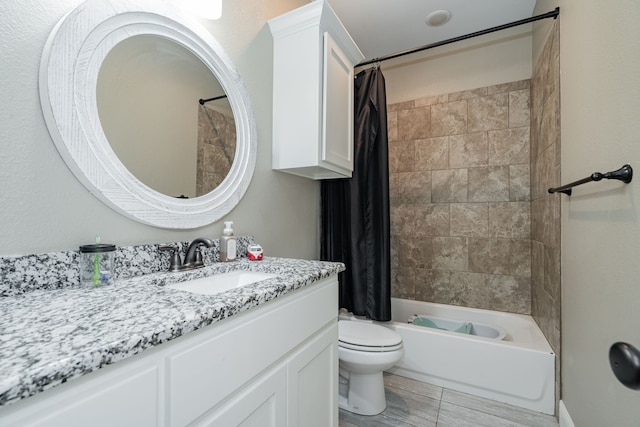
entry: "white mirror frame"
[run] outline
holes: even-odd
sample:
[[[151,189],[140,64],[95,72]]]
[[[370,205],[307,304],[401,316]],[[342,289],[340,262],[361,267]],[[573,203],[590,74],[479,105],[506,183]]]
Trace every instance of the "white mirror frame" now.
[[[176,229],[197,228],[219,220],[236,206],[246,191],[253,175],[256,158],[256,128],[251,103],[243,83],[231,60],[210,33],[195,21],[190,20],[169,4],[158,0],[129,2],[125,0],[87,0],[64,17],[51,32],[44,49],[39,78],[41,104],[47,126],[57,149],[72,172],[93,194],[113,209],[137,221],[157,227]],[[228,175],[218,187],[208,194],[192,199],[180,199],[167,196],[148,187],[134,176],[122,163],[111,148],[100,123],[96,99],[97,78],[103,61],[112,48],[124,39],[143,34],[164,37],[181,45],[200,58],[219,80],[230,102],[236,124],[237,141],[234,161]]]

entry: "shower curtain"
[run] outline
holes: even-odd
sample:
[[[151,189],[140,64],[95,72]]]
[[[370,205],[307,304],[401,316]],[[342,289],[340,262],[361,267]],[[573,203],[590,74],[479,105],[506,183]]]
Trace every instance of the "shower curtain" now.
[[[347,270],[339,275],[339,297],[340,307],[345,308],[357,315],[366,316],[374,320],[387,321],[391,319],[390,295],[391,287],[390,258],[390,223],[389,200],[388,146],[385,81],[379,66],[360,72],[355,78],[354,117],[354,169],[352,178],[321,181],[321,259],[344,262]]]

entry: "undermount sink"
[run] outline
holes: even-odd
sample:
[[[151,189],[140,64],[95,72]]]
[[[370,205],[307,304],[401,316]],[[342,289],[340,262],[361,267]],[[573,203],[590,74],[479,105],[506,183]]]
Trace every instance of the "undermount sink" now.
[[[206,277],[172,284],[165,286],[168,288],[206,295],[212,295],[221,293],[233,289],[239,288],[264,280],[277,277],[277,275],[269,273],[249,271],[234,271],[226,273]]]

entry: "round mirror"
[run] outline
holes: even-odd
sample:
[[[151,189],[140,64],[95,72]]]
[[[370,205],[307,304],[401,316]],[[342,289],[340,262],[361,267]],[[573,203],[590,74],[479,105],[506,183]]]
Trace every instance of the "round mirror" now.
[[[79,180],[98,197],[114,209],[143,223],[166,228],[195,228],[216,221],[233,209],[246,191],[254,171],[256,150],[255,123],[248,95],[233,64],[212,36],[196,22],[191,21],[166,3],[154,1],[130,3],[117,0],[88,0],[64,17],[53,30],[46,44],[41,65],[40,81],[41,101],[46,122],[54,141],[64,160]],[[198,101],[217,97],[208,103]]]
[[[152,189],[169,196],[188,198],[198,197],[215,189],[224,179],[232,166],[236,145],[235,122],[227,97],[215,76],[198,58],[182,46],[170,40],[156,36],[140,35],[123,40],[108,53],[99,71],[97,87],[97,99],[99,118],[106,137],[118,158],[133,175]]]

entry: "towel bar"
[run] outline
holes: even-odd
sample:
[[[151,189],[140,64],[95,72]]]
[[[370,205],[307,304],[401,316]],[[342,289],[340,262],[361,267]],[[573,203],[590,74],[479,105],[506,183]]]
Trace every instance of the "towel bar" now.
[[[599,181],[603,179],[614,179],[622,181],[625,183],[630,183],[633,176],[633,171],[630,165],[626,164],[620,168],[620,169],[602,174],[603,173],[596,172],[587,177],[569,184],[554,188],[549,188],[548,193],[560,192],[565,194],[571,196],[573,187],[592,181]]]

